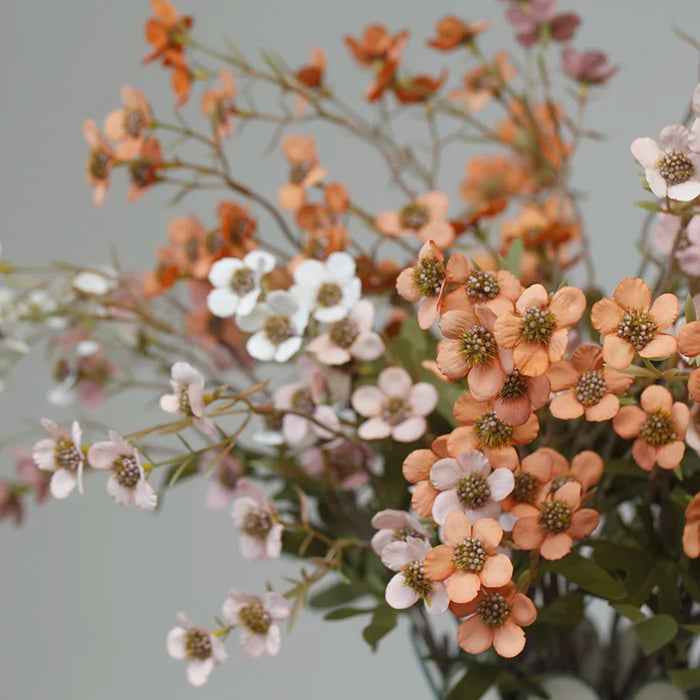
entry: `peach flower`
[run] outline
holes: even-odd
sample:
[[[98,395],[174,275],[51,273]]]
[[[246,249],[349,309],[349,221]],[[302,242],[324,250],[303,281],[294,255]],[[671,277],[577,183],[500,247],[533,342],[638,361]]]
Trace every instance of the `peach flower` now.
[[[463,77],[463,87],[451,92],[449,98],[462,101],[467,111],[474,112],[479,111],[485,107],[515,75],[516,71],[509,61],[507,52],[501,51],[497,55],[493,63],[484,63],[467,72]]]
[[[682,327],[678,335],[678,351],[689,358],[697,358],[700,353],[700,321],[693,321]],[[700,402],[700,370],[696,369],[689,374],[687,386],[690,397],[697,403]]]
[[[436,37],[426,41],[427,45],[437,50],[445,52],[453,50],[461,46],[468,46],[472,44],[475,37],[489,28],[490,24],[484,21],[472,23],[467,23],[453,15],[447,15],[438,22],[435,29],[436,33]]]
[[[674,402],[671,392],[667,389],[658,385],[653,385],[646,388],[641,395],[641,406],[623,406],[613,420],[613,428],[618,435],[625,439],[635,439],[632,449],[632,454],[637,464],[646,471],[651,471],[655,464],[664,469],[672,469],[679,464],[685,453],[685,435],[689,425],[690,415],[688,406],[681,402]]]
[[[554,492],[550,491],[545,494],[545,498],[534,505],[520,504],[517,509],[518,519],[513,528],[512,537],[515,544],[522,550],[530,550],[539,549],[542,557],[550,561],[560,559],[570,552],[574,540],[586,537],[597,527],[600,519],[599,513],[592,509],[581,509],[581,485],[576,482],[568,482]]]
[[[697,559],[700,555],[700,492],[692,500],[687,507],[685,513],[686,522],[684,527],[682,539],[684,553],[690,558]]]
[[[468,603],[476,597],[482,585],[491,588],[504,586],[510,581],[513,573],[513,565],[507,555],[497,551],[504,532],[497,521],[490,518],[480,518],[472,525],[462,511],[454,511],[447,515],[442,532],[443,539],[446,543],[433,548],[426,556],[424,563],[424,569],[428,578],[435,581],[446,581],[446,592],[451,601],[458,603]]]
[[[117,142],[133,139],[139,139],[143,134],[145,128],[152,122],[152,118],[148,102],[142,93],[128,86],[123,86],[121,94],[123,108],[109,113],[105,119],[104,128],[105,135],[111,140]]]
[[[585,414],[587,421],[602,421],[614,418],[621,404],[617,395],[627,390],[633,381],[633,377],[622,374],[604,365],[603,352],[597,345],[587,344],[578,347],[573,353],[571,362],[562,361],[552,365],[547,373],[553,392],[563,392],[553,398],[550,404],[550,410],[555,417],[564,420],[577,418]]]
[[[494,327],[494,334],[499,345],[513,350],[515,366],[524,374],[530,376],[544,375],[552,363],[561,360],[566,349],[569,329],[579,321],[586,307],[586,299],[584,294],[579,288],[568,286],[560,289],[550,297],[545,288],[538,283],[529,287],[521,294],[516,303],[515,312],[508,311],[499,316]]]
[[[509,355],[509,361],[504,364],[505,375],[493,399],[493,404],[496,417],[507,425],[514,427],[525,425],[533,415],[533,411],[543,407],[549,401],[550,393],[550,382],[546,376],[530,377],[523,374],[514,365],[511,351],[503,351]]]
[[[127,200],[132,201],[143,195],[152,185],[158,181],[158,170],[161,166],[163,158],[160,142],[154,137],[149,137],[145,139],[122,142],[117,148],[116,156],[119,161],[127,161],[130,182],[130,186],[127,195]]]
[[[233,201],[221,201],[217,207],[217,215],[219,222],[221,236],[226,243],[228,254],[235,257],[241,257],[257,247],[256,241],[252,238],[257,226],[256,220],[250,214],[249,210]]]
[[[90,153],[85,164],[86,179],[89,185],[94,188],[94,201],[96,206],[101,206],[110,183],[110,176],[115,156],[113,149],[102,135],[94,121],[88,120],[82,124],[83,134],[90,148]]]
[[[228,69],[222,67],[219,72],[221,88],[211,88],[204,92],[201,99],[201,112],[210,119],[217,141],[231,136],[233,117],[235,110],[236,84],[234,77]]]
[[[310,54],[310,63],[296,71],[294,75],[295,80],[308,89],[316,89],[322,87],[324,73],[326,68],[327,61],[325,52],[321,49],[317,47],[312,47]],[[295,114],[299,116],[304,114],[307,104],[307,97],[301,92],[297,92],[295,96]]]
[[[436,191],[430,191],[417,197],[398,211],[383,211],[375,217],[375,225],[380,232],[390,237],[397,237],[403,235],[415,235],[424,243],[431,240],[441,249],[446,249],[453,243],[455,236],[454,229],[451,223],[445,218],[449,208],[449,200],[444,193]]]
[[[552,463],[552,480],[551,489],[554,493],[563,485],[572,481],[580,483],[582,496],[586,496],[592,487],[598,483],[604,472],[604,463],[602,457],[597,453],[591,450],[585,450],[579,453],[572,459],[571,463],[562,455],[550,448],[541,448],[542,452],[551,457]]]
[[[494,156],[492,157],[474,158],[467,161],[465,172],[465,179],[462,185],[462,197],[468,202],[474,204],[481,204],[488,203],[494,205],[493,214],[505,208],[508,199],[514,196],[534,189],[530,176],[526,170],[520,164],[505,156]],[[500,204],[500,209],[494,206]]]
[[[505,512],[515,511],[520,504],[532,505],[540,500],[551,479],[553,467],[552,451],[548,448],[540,448],[524,458],[513,473],[514,479],[514,486],[511,494],[500,505]]]
[[[313,136],[304,137],[297,135],[288,135],[282,143],[282,150],[290,165],[289,180],[278,192],[278,201],[283,209],[291,211],[298,211],[306,202],[306,190],[320,183],[326,175],[326,170],[319,166],[316,146]]]
[[[636,353],[641,357],[647,359],[670,356],[677,351],[677,342],[674,336],[663,332],[673,324],[679,312],[679,300],[674,294],[667,293],[660,296],[651,305],[652,293],[648,285],[640,278],[627,278],[619,283],[614,292],[613,299],[605,298],[595,303],[591,310],[591,321],[594,327],[604,335],[603,360],[614,369],[621,370],[630,366]]]
[[[430,518],[432,514],[433,504],[439,492],[430,481],[430,470],[437,461],[448,456],[446,448],[446,440],[439,438],[433,442],[430,449],[420,449],[412,451],[403,462],[402,469],[403,476],[409,483],[414,485],[412,489],[411,507],[421,517]]]

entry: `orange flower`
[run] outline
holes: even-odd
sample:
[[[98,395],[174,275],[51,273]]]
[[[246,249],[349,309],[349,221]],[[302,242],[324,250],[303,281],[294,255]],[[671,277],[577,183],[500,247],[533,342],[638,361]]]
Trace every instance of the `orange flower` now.
[[[585,450],[576,455],[569,465],[567,458],[550,448],[540,448],[552,458],[552,481],[551,490],[555,493],[560,487],[569,482],[574,481],[580,484],[582,496],[586,497],[590,489],[598,483],[604,471],[604,462],[598,453],[590,450]]]
[[[413,104],[423,102],[428,100],[436,94],[442,86],[447,76],[447,71],[443,70],[435,79],[427,75],[417,75],[395,81],[393,87],[393,92],[400,103],[405,104]]]
[[[468,161],[465,170],[465,179],[462,185],[462,196],[468,202],[476,204],[491,203],[499,203],[504,209],[508,199],[513,196],[532,190],[532,183],[528,172],[521,166],[506,156],[495,156],[486,158],[474,158]]]
[[[396,289],[401,297],[412,303],[420,302],[417,315],[419,326],[423,329],[430,328],[438,316],[445,287],[446,277],[443,254],[431,239],[421,247],[416,266],[404,269],[398,276],[396,283]]]
[[[86,179],[89,185],[94,188],[94,201],[96,206],[101,206],[110,183],[110,176],[115,156],[114,151],[100,132],[94,121],[88,120],[82,124],[83,134],[91,150],[85,164]]]
[[[222,67],[219,72],[221,88],[211,88],[204,92],[201,99],[201,112],[209,118],[217,141],[231,136],[232,130],[233,116],[235,112],[236,83],[234,77],[228,69]]]
[[[468,603],[475,598],[482,585],[491,588],[501,587],[510,582],[513,572],[512,563],[506,554],[497,552],[504,532],[497,521],[490,518],[478,518],[472,526],[464,513],[457,510],[448,514],[443,527],[442,538],[446,543],[433,548],[426,556],[424,563],[424,574],[432,581],[447,581],[446,590],[450,600],[459,603]]]
[[[529,377],[521,373],[514,365],[511,351],[502,351],[508,354],[510,360],[504,367],[506,374],[493,399],[494,407],[497,418],[510,426],[514,427],[526,424],[530,419],[533,411],[543,407],[549,401],[550,391],[550,383],[547,376]]]
[[[432,449],[423,449],[415,450],[409,454],[403,462],[402,471],[404,478],[410,483],[416,485],[412,492],[411,505],[412,509],[420,516],[426,518],[432,518],[433,503],[440,492],[430,483],[430,469],[438,460],[448,456],[445,440],[439,438],[432,443]]]
[[[395,288],[398,276],[402,270],[395,261],[387,259],[380,261],[376,263],[371,259],[365,256],[357,256],[356,261],[357,269],[356,274],[361,278],[363,291],[367,293],[384,291],[390,289]]]
[[[453,15],[448,15],[441,19],[436,26],[436,38],[427,40],[426,44],[431,47],[440,51],[447,52],[462,46],[467,46],[472,44],[475,37],[489,28],[490,24],[484,21],[476,22],[472,24],[466,23]]]
[[[686,556],[693,559],[700,557],[700,492],[692,500],[687,507],[685,513],[686,522],[684,527],[682,539],[683,547]]]
[[[227,253],[235,257],[244,257],[246,253],[256,248],[257,245],[253,237],[257,224],[255,219],[250,215],[250,211],[233,201],[221,201],[217,207],[217,216],[219,220],[220,232],[226,244]]]
[[[306,202],[306,190],[320,183],[326,175],[326,170],[319,166],[316,146],[313,136],[304,137],[297,135],[291,135],[286,137],[282,143],[282,151],[290,164],[289,181],[278,191],[278,200],[282,208],[291,211],[298,211]]]
[[[532,505],[540,500],[545,489],[549,484],[552,475],[553,463],[552,454],[555,451],[548,448],[540,448],[524,458],[514,472],[514,487],[512,493],[499,503],[505,512],[517,511],[519,504]]]
[[[130,185],[127,195],[127,200],[132,201],[143,195],[159,179],[158,171],[162,163],[162,151],[160,143],[155,137],[150,136],[143,140],[125,141],[117,147],[116,156],[118,160],[128,162]]]
[[[139,139],[143,135],[144,129],[153,121],[148,102],[142,93],[128,86],[123,86],[121,94],[123,108],[109,113],[105,119],[104,127],[105,135],[113,141],[118,142],[130,139]]]
[[[537,609],[531,600],[523,594],[516,591],[515,584],[511,582],[502,587],[491,589],[482,587],[474,600],[465,604],[450,604],[450,610],[458,617],[470,617],[461,623],[457,631],[457,639],[460,647],[468,653],[479,654],[493,645],[495,651],[504,658],[512,658],[521,653],[525,645],[525,635],[522,628],[530,625],[537,619]]]
[[[685,444],[684,440],[690,419],[688,406],[680,402],[674,402],[669,390],[658,385],[653,385],[646,388],[641,395],[641,408],[637,406],[623,406],[613,420],[613,428],[618,435],[625,439],[635,439],[632,449],[632,454],[637,464],[646,471],[651,471],[655,464],[664,469],[672,469],[679,464],[685,454]]]
[[[224,256],[226,250],[225,241],[218,230],[207,232],[199,221],[194,215],[191,214],[187,217],[178,217],[171,220],[168,226],[168,236],[173,254],[173,259],[178,268],[181,275],[190,275],[197,279],[205,279],[214,261]]]
[[[383,211],[375,217],[375,225],[379,231],[388,236],[393,237],[404,235],[415,235],[424,243],[431,240],[442,249],[446,249],[453,243],[455,236],[454,228],[445,217],[449,208],[449,201],[446,195],[437,191],[430,191],[421,195],[398,211]]]
[[[503,222],[502,231],[505,242],[509,243],[516,238],[520,238],[526,248],[540,252],[543,246],[550,245],[556,247],[581,237],[579,221],[575,219],[571,201],[552,197],[542,204],[533,202],[524,203],[520,215],[516,220]]]
[[[506,467],[514,471],[519,462],[517,453],[514,446],[528,444],[535,439],[539,431],[539,423],[535,414],[531,414],[526,423],[519,426],[509,426],[498,418],[492,401],[477,401],[468,391],[456,401],[453,414],[460,425],[451,432],[447,440],[447,445],[450,455],[457,455],[468,450],[478,450],[484,453],[493,467]]]
[[[696,358],[700,353],[700,321],[695,321],[686,324],[680,331],[678,337],[678,351],[689,358]],[[695,369],[689,374],[687,386],[689,395],[696,403],[700,402],[700,369]]]
[[[309,89],[315,89],[322,86],[324,74],[326,67],[326,55],[324,51],[317,47],[312,47],[310,57],[310,64],[299,69],[294,75],[297,82]],[[295,101],[295,114],[298,116],[304,114],[307,104],[307,98],[301,93],[297,91]]]
[[[499,316],[494,327],[494,334],[499,345],[513,350],[515,366],[526,376],[542,376],[549,368],[551,363],[561,360],[566,349],[569,329],[579,321],[586,307],[586,298],[582,291],[575,287],[563,287],[550,297],[545,288],[538,283],[529,287],[521,294],[516,303],[515,312],[507,311]]]
[[[173,254],[171,250],[162,246],[156,247],[157,259],[157,267],[145,276],[142,285],[142,291],[145,297],[154,297],[160,295],[166,290],[172,287],[178,276],[178,269],[173,259]]]
[[[353,37],[348,35],[344,37],[345,42],[357,62],[365,66],[372,66],[375,62],[386,60],[392,52],[395,52],[398,46],[403,46],[408,38],[408,32],[404,30],[392,37],[384,25],[378,24],[372,24],[365,29],[362,37],[359,41]]]
[[[679,312],[679,302],[676,296],[669,293],[661,294],[651,306],[652,293],[648,285],[640,278],[627,278],[618,284],[614,292],[614,299],[604,298],[594,304],[591,310],[591,321],[594,327],[605,336],[603,346],[603,357],[606,363],[615,369],[621,370],[629,367],[633,360],[636,352],[643,358],[650,359],[670,356],[677,351],[677,342],[674,336],[662,332],[673,324]]]
[[[548,560],[560,559],[570,552],[574,540],[586,537],[597,527],[600,519],[599,513],[592,509],[581,509],[581,484],[572,481],[565,484],[555,491],[549,491],[544,498],[534,505],[520,504],[517,508],[519,518],[513,527],[512,536],[514,542],[520,549],[527,550],[539,549],[542,557]]]
[[[622,374],[608,367],[604,367],[603,352],[597,345],[587,344],[578,347],[573,353],[571,362],[560,361],[552,365],[547,373],[553,392],[564,392],[553,398],[550,404],[550,410],[555,417],[564,420],[577,418],[585,414],[587,421],[602,421],[614,418],[621,404],[617,395],[627,390],[634,380],[632,376]]]
[[[484,63],[467,72],[463,78],[463,87],[450,93],[450,98],[461,101],[466,109],[471,112],[481,111],[494,97],[498,96],[501,90],[515,75],[516,71],[509,62],[507,52],[502,51],[497,54],[494,63]]]

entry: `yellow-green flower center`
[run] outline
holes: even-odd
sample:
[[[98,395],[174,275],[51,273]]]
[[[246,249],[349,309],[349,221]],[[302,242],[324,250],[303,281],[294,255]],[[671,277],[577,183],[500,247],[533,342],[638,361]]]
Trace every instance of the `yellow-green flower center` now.
[[[463,572],[479,573],[484,567],[487,558],[481,541],[473,537],[468,537],[454,547],[453,560],[456,568]]]
[[[251,537],[258,538],[264,538],[271,530],[273,526],[273,521],[269,512],[260,508],[253,508],[246,513],[241,529],[243,533]]]
[[[481,601],[477,604],[477,614],[486,625],[490,627],[502,627],[508,619],[510,615],[511,607],[508,603],[503,595],[499,593],[491,592],[493,593],[486,593]]]
[[[482,366],[486,364],[494,357],[496,350],[496,343],[492,334],[484,326],[473,326],[462,331],[459,338],[461,355],[472,365]]]
[[[405,581],[405,585],[414,591],[419,597],[424,598],[432,592],[433,583],[426,575],[424,571],[423,562],[419,560],[414,560],[404,565],[401,571]]]
[[[128,488],[135,488],[138,482],[141,477],[141,473],[135,456],[131,455],[122,455],[113,462],[112,471],[118,483],[122,486]]]
[[[489,485],[486,479],[481,475],[472,473],[461,478],[456,487],[456,493],[460,501],[466,509],[475,510],[484,507],[490,498],[491,492]]]
[[[124,113],[124,128],[127,134],[133,138],[135,138],[139,136],[143,127],[145,124],[145,120],[141,111],[137,109],[126,109]]]
[[[541,527],[553,534],[559,534],[568,530],[572,521],[572,513],[571,506],[567,503],[561,500],[554,500],[546,502],[542,508],[538,519]]]
[[[288,316],[273,316],[266,319],[263,326],[263,331],[272,344],[278,345],[294,336],[294,329],[291,321]]]
[[[309,415],[313,413],[316,407],[311,391],[308,387],[303,387],[294,392],[291,398],[290,402],[292,410],[301,413]]]
[[[390,396],[383,401],[382,408],[382,419],[393,426],[397,425],[409,418],[412,412],[411,409],[403,398],[398,396]]]
[[[484,445],[490,448],[497,448],[509,445],[513,432],[513,428],[500,420],[494,411],[488,411],[478,418],[474,424],[474,431]]]
[[[670,413],[661,409],[655,409],[646,413],[647,417],[640,431],[641,436],[645,442],[651,446],[656,447],[667,445],[677,439],[674,422]]]
[[[254,271],[246,267],[243,267],[236,270],[232,277],[230,284],[232,290],[240,296],[242,296],[252,291],[255,287],[255,275]]]
[[[347,317],[332,325],[329,331],[329,335],[332,341],[343,349],[348,349],[355,341],[360,334],[360,330],[356,321],[351,318]]]
[[[264,608],[262,603],[256,602],[247,605],[240,609],[238,613],[239,620],[244,627],[255,634],[263,635],[267,633],[273,621],[271,616]]]
[[[500,286],[495,276],[488,272],[477,270],[469,275],[466,282],[466,288],[467,294],[471,299],[483,302],[488,301],[496,297],[500,292]]]
[[[424,226],[429,219],[429,209],[424,205],[415,202],[407,205],[402,208],[399,215],[400,223],[401,227],[413,230],[418,230]]]
[[[304,180],[313,167],[313,163],[310,161],[302,161],[304,162],[297,163],[291,166],[289,173],[289,181],[294,184],[302,184]]]
[[[105,180],[109,174],[111,159],[110,155],[103,150],[98,149],[91,152],[88,166],[88,170],[92,178],[96,180]]]
[[[637,351],[642,350],[653,338],[658,329],[656,322],[648,312],[635,309],[628,309],[623,317],[617,325],[617,336],[626,340],[632,344]]]
[[[394,536],[393,541],[406,541],[408,537],[414,537],[424,539],[424,535],[409,526],[406,526],[402,528],[394,531]]]
[[[71,470],[77,469],[82,460],[82,456],[72,441],[68,439],[57,439],[54,450],[54,461],[59,468]]]
[[[421,259],[413,274],[415,287],[420,291],[422,295],[428,297],[433,296],[437,296],[440,292],[445,277],[445,273],[441,263],[435,257],[427,256]]]
[[[684,154],[680,152],[673,152],[665,155],[656,165],[660,174],[669,186],[677,185],[688,181],[694,175],[694,167],[692,161]]]
[[[590,370],[582,374],[574,387],[574,391],[577,401],[587,408],[591,406],[597,405],[607,392],[607,385],[601,370]]]
[[[212,653],[212,647],[209,633],[205,630],[197,628],[193,628],[188,630],[185,636],[185,648],[188,659],[203,660],[208,659]]]
[[[526,395],[528,387],[527,378],[523,376],[518,369],[514,369],[514,371],[506,376],[502,389],[499,393],[499,398],[507,400],[512,400],[520,398]]]
[[[531,472],[519,472],[514,475],[514,487],[511,495],[516,502],[520,503],[531,503],[534,501],[539,485],[537,478]]]
[[[537,306],[531,306],[524,312],[520,325],[521,335],[528,341],[542,345],[548,344],[555,329],[556,325],[556,320],[553,314],[546,309],[541,308]]]
[[[337,283],[327,282],[320,285],[317,295],[317,303],[323,307],[331,307],[336,305],[343,299],[343,294],[340,287]]]

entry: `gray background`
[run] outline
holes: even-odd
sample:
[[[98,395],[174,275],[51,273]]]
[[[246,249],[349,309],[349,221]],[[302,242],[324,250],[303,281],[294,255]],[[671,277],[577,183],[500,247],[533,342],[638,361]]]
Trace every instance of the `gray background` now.
[[[428,697],[405,635],[395,632],[374,656],[360,639],[361,621],[325,623],[311,613],[303,614],[277,659],[248,660],[231,642],[229,664],[216,670],[205,689],[197,691],[186,685],[183,665],[168,659],[163,642],[177,610],[186,610],[195,621],[207,624],[231,586],[255,591],[297,570],[292,561],[251,565],[240,560],[230,519],[203,509],[204,484],[197,483],[173,490],[160,516],[115,507],[95,479],[86,496],[32,510],[21,532],[5,523],[0,530],[0,696],[9,700],[159,698],[271,698],[280,694],[313,698]],[[168,194],[156,191],[133,205],[126,205],[122,183],[114,185],[102,210],[95,210],[82,174],[86,150],[80,131],[81,120],[92,116],[100,125],[105,114],[119,104],[119,87],[125,82],[144,91],[163,115],[171,105],[166,76],[155,66],[143,70],[138,63],[147,51],[141,28],[149,12],[149,3],[133,0],[108,3],[83,0],[5,0],[0,35],[2,182],[0,193],[3,257],[14,261],[40,263],[56,257],[94,265],[114,246],[128,266],[150,267],[154,245],[165,240]],[[683,114],[697,77],[695,53],[671,34],[671,22],[700,37],[700,11],[695,0],[637,1],[580,0],[573,4],[585,19],[574,46],[605,49],[622,69],[610,90],[596,91],[587,125],[609,135],[605,143],[586,144],[578,160],[577,185],[589,194],[583,206],[600,279],[609,286],[635,271],[637,259],[632,247],[644,214],[631,203],[643,197],[628,146],[635,136],[656,134]],[[493,19],[496,26],[484,44],[489,51],[510,41],[501,4],[490,0],[464,5],[438,0],[429,3],[361,0],[345,3],[311,0],[285,0],[178,2],[179,9],[195,13],[197,36],[211,45],[228,36],[246,52],[272,46],[294,66],[306,63],[308,47],[317,43],[329,51],[331,82],[358,96],[368,76],[355,70],[338,38],[347,31],[357,35],[369,20],[385,21],[394,29],[409,25],[417,38],[429,36],[436,20],[447,12],[468,11],[468,19]],[[373,177],[370,156],[347,140],[337,140],[320,131],[321,158],[333,177],[347,181],[355,198],[374,211],[399,204],[399,196]],[[71,413],[46,407],[43,394],[49,374],[38,352],[26,359],[0,400],[3,434],[11,433],[43,414],[66,420]],[[231,146],[232,163],[248,180],[272,193],[283,176],[277,157],[261,159],[262,133]],[[126,433],[150,420],[140,399],[106,405],[99,418]],[[407,65],[438,70],[448,59],[427,53],[416,38],[407,50]],[[442,186],[453,196],[467,152],[460,146],[449,156]],[[188,204],[204,221],[213,221],[212,198],[202,197]],[[14,463],[6,451],[0,455],[2,474],[11,474]],[[193,98],[188,111],[197,120],[198,100]]]

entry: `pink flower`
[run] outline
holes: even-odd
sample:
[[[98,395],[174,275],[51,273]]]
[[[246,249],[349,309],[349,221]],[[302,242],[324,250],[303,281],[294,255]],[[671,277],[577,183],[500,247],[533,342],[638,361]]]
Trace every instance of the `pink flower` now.
[[[113,149],[102,135],[94,121],[87,119],[82,126],[83,134],[90,148],[90,153],[85,164],[86,179],[89,185],[94,188],[94,201],[96,206],[101,206],[110,183],[110,176],[115,156]]]
[[[152,121],[148,102],[142,93],[128,86],[123,86],[121,94],[123,108],[109,113],[105,119],[104,128],[105,135],[111,140],[117,142],[140,139],[145,129]]]
[[[543,29],[556,41],[565,41],[573,37],[576,29],[580,23],[580,18],[574,13],[557,14],[557,0],[531,0],[526,7],[519,3],[512,3],[507,12],[507,18],[515,31],[517,40],[524,46],[531,46],[537,43],[542,39]]]
[[[41,420],[42,426],[55,438],[41,440],[35,444],[33,451],[33,458],[36,464],[40,469],[53,472],[50,483],[50,491],[55,498],[62,499],[67,498],[78,485],[79,493],[83,494],[83,470],[84,460],[81,444],[82,431],[77,421],[73,421],[70,432],[47,418]]]
[[[680,269],[687,275],[691,277],[700,277],[700,215],[693,216],[687,225],[685,235],[675,254]],[[670,214],[661,213],[658,217],[658,223],[653,232],[653,240],[660,253],[665,256],[669,256],[673,249],[674,242],[682,223],[681,218]]]
[[[276,592],[268,592],[262,596],[231,590],[228,595],[222,607],[223,616],[229,624],[241,628],[239,643],[245,653],[254,658],[258,658],[266,652],[272,656],[278,655],[281,644],[281,632],[278,622],[287,619],[290,613],[290,606],[286,599]]]
[[[283,527],[277,520],[276,512],[271,502],[260,489],[255,486],[253,482],[246,478],[241,478],[234,489],[232,516],[241,536],[240,541],[240,548],[242,556],[247,559],[271,559],[278,558],[281,553]]]
[[[10,484],[0,480],[0,521],[11,517],[17,526],[22,523],[24,511],[22,501],[19,495],[15,492]]]
[[[438,460],[432,466],[430,472],[430,482],[441,493],[437,496],[433,505],[432,517],[441,526],[450,512],[457,510],[462,510],[473,524],[480,517],[498,519],[502,511],[499,502],[505,499],[514,489],[514,476],[508,468],[502,467],[492,470],[490,463],[483,453],[475,450],[469,450],[462,453],[455,459],[449,457]]]
[[[300,461],[301,466],[308,475],[322,480],[332,487],[339,487],[348,491],[356,490],[368,482],[376,461],[376,455],[367,445],[343,440],[334,446],[321,448],[315,447],[310,447],[301,454]]]
[[[190,662],[187,669],[187,679],[193,686],[200,687],[206,683],[216,663],[224,663],[228,657],[225,647],[216,635],[204,629],[193,626],[183,613],[178,613],[178,618],[186,627],[175,627],[167,634],[166,647],[169,655],[176,660],[186,660]]]
[[[405,541],[398,541],[387,544],[383,549],[381,557],[383,564],[396,573],[388,583],[385,594],[386,601],[393,608],[402,610],[410,607],[420,600],[424,602],[427,612],[433,614],[441,614],[448,608],[449,600],[443,583],[430,581],[425,574],[423,566],[425,558],[431,548],[430,544],[424,539],[408,536]]]
[[[371,523],[374,528],[379,530],[371,538],[371,546],[376,553],[381,556],[386,546],[397,541],[405,542],[409,536],[427,541],[431,538],[427,528],[406,512],[392,509],[387,509],[376,513],[373,517]]]
[[[208,436],[212,436],[215,431],[213,423],[204,414],[205,403],[204,390],[205,380],[201,373],[186,362],[177,362],[172,365],[170,383],[174,393],[163,395],[160,400],[161,409],[172,414],[178,414],[192,418],[192,423],[203,433]]]
[[[325,333],[319,335],[308,344],[306,349],[315,355],[316,359],[323,364],[332,365],[340,365],[349,362],[353,357],[365,361],[372,361],[378,358],[384,353],[385,345],[379,334],[372,330],[375,314],[373,305],[369,300],[360,299],[354,306],[347,317],[332,324]]]
[[[231,136],[233,116],[235,112],[236,85],[234,77],[228,69],[222,67],[219,72],[221,88],[211,88],[202,95],[201,104],[201,109],[204,115],[210,119],[217,140]]]
[[[610,65],[604,52],[592,50],[583,52],[579,52],[572,48],[568,47],[563,49],[561,57],[562,72],[569,77],[585,85],[596,85],[605,84],[619,69]]]
[[[453,227],[445,217],[449,208],[449,201],[446,195],[437,191],[430,191],[421,195],[398,211],[383,211],[375,219],[375,225],[384,234],[391,237],[397,237],[403,235],[416,235],[423,243],[433,240],[438,247],[442,249],[448,248],[454,240],[455,236]]]
[[[108,431],[109,441],[96,442],[89,448],[87,456],[88,461],[93,468],[100,470],[111,470],[112,472],[107,482],[107,492],[118,504],[128,506],[136,506],[145,510],[154,510],[157,504],[157,496],[152,486],[146,481],[138,450],[115,431]]]
[[[199,464],[199,470],[209,476],[209,486],[206,496],[206,507],[211,510],[225,510],[231,505],[236,484],[243,471],[243,467],[237,457],[229,452],[224,454],[220,451],[212,449],[205,452]]]
[[[49,489],[50,476],[38,468],[33,457],[33,450],[29,448],[18,446],[12,448],[12,452],[17,459],[15,469],[18,479],[23,483],[28,485],[34,489],[36,503],[41,503],[45,501],[48,495]]]
[[[406,371],[399,367],[390,367],[383,370],[378,377],[378,386],[362,386],[353,393],[351,400],[353,408],[361,415],[370,418],[358,428],[358,436],[365,440],[384,439],[390,437],[398,442],[412,442],[418,439],[425,433],[427,426],[426,416],[434,410],[438,397],[436,389],[432,384],[421,382],[414,385],[411,378]]]

